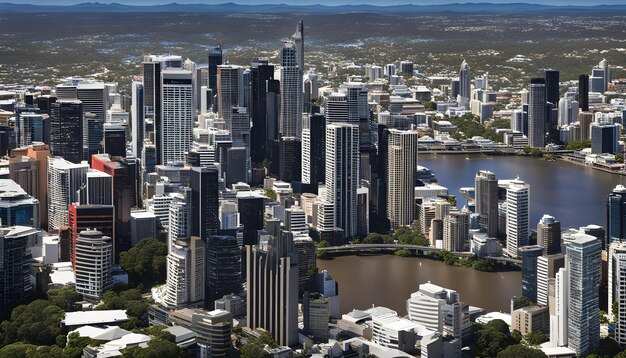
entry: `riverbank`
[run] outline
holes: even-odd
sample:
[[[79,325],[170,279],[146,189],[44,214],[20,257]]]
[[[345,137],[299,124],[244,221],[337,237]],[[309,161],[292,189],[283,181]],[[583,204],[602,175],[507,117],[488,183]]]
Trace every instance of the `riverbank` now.
[[[420,258],[441,262],[449,266],[455,266],[469,268],[481,272],[504,272],[519,271],[520,269],[517,265],[506,262],[500,262],[496,260],[479,258],[475,256],[457,257],[453,253],[446,251],[441,251],[434,254],[426,254],[422,255],[416,254],[407,249],[382,249],[375,252],[352,252],[330,253],[326,252],[322,255],[317,256],[318,260],[332,260],[336,257],[347,256],[370,257],[373,256],[390,255],[407,258]]]
[[[607,173],[622,176],[626,176],[626,172],[622,170],[620,171],[616,170],[612,170],[608,168],[605,168],[601,166],[590,164],[581,161],[567,156],[556,156],[556,158],[554,159],[560,160],[580,166],[593,169]]]

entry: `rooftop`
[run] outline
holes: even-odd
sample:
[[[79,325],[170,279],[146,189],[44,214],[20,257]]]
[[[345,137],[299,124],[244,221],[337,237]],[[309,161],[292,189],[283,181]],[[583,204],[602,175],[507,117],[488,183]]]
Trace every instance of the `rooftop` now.
[[[65,326],[77,326],[101,324],[118,323],[128,321],[128,317],[125,310],[98,310],[96,311],[88,311],[66,312],[63,322]]]

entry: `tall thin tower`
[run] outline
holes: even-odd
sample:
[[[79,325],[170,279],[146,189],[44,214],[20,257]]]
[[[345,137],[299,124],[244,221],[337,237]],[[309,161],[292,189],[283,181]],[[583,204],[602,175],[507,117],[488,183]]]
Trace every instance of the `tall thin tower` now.
[[[546,104],[546,87],[544,78],[533,78],[530,83],[529,90],[528,120],[529,126],[529,146],[533,148],[543,148],[545,144]]]
[[[418,136],[416,131],[403,131],[395,129],[389,129],[388,158],[388,166],[387,181],[388,185],[387,198],[388,205],[387,210],[387,215],[390,221],[392,229],[396,229],[401,226],[406,226],[411,224],[415,218],[415,196],[414,192],[417,161],[417,144]]]
[[[294,137],[301,140],[303,102],[303,84],[304,50],[303,22],[300,20],[296,32],[290,39],[283,42],[283,47],[281,53],[281,74],[280,91],[281,95],[280,102],[279,128],[280,136],[285,137]]]

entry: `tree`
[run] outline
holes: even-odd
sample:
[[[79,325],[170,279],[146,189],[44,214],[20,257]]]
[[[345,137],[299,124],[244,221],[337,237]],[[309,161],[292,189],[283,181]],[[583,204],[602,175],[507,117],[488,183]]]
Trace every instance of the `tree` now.
[[[507,347],[496,355],[497,358],[537,358],[548,357],[541,350],[523,346],[524,345],[518,344],[514,344],[516,345],[511,345]]]
[[[64,315],[63,310],[50,302],[43,300],[36,300],[27,305],[21,305],[16,307],[11,314],[10,320],[5,321],[0,324],[0,331],[2,338],[2,345],[10,344],[17,341],[37,345],[54,345],[58,336],[64,333],[60,323]]]
[[[64,287],[60,289],[52,289],[48,290],[47,294],[47,298],[50,302],[63,310],[67,311],[74,311],[75,309],[74,304],[78,301],[79,295],[73,287]]]
[[[479,332],[479,337],[476,345],[478,356],[483,357],[496,357],[498,353],[502,351],[512,343],[513,339],[507,335],[501,332],[487,329],[483,329],[483,330]]]
[[[122,328],[127,329],[132,329],[144,327],[147,325],[147,318],[148,302],[142,298],[141,290],[137,289],[130,289],[119,293],[119,294],[111,290],[106,292],[103,296],[103,303],[96,308],[99,310],[111,310],[122,309],[126,311],[130,318],[130,321],[125,323]]]
[[[250,342],[248,343],[243,345],[240,350],[240,357],[243,358],[255,358],[262,357],[266,356],[266,353],[263,348],[258,343],[254,342]]]
[[[0,357],[26,358],[31,357],[38,348],[36,345],[29,344],[21,342],[18,342],[7,345],[0,349]]]
[[[529,344],[537,346],[548,341],[548,339],[544,333],[540,331],[532,331],[527,335],[526,339]]]
[[[81,337],[78,333],[74,332],[67,336],[67,343],[64,349],[64,356],[68,358],[78,358],[82,357],[83,351],[85,347],[90,346],[97,346],[106,342],[102,341],[94,340],[88,337]]]
[[[167,245],[161,241],[151,238],[147,238],[140,241],[138,245],[125,252],[121,253],[120,258],[120,266],[128,273],[129,279],[129,286],[134,288],[141,284],[146,288],[150,288],[156,284],[164,283],[166,278],[166,265]]]
[[[608,337],[600,338],[600,343],[599,356],[604,357],[617,357],[621,350],[617,342],[612,338]],[[626,355],[622,358],[626,358]]]
[[[509,336],[510,332],[508,324],[504,321],[500,319],[496,319],[491,321],[484,326],[482,330],[486,330],[500,332],[505,334]]]
[[[582,140],[580,141],[575,141],[569,142],[566,146],[566,150],[580,151],[586,148],[590,148],[591,146],[591,141],[589,140]]]
[[[394,252],[396,256],[405,257],[410,257],[411,255],[411,251],[407,249],[399,249]]]
[[[534,302],[528,298],[524,296],[518,296],[520,297],[516,297],[516,299],[514,303],[514,309],[517,309],[525,307],[534,305]]]
[[[259,340],[262,344],[270,346],[271,348],[275,348],[278,347],[278,344],[274,339],[269,332],[265,331],[263,331],[260,335]]]
[[[134,358],[150,358],[157,357],[180,358],[190,358],[194,356],[190,353],[180,348],[173,342],[155,337],[155,338],[148,342],[148,347],[142,348],[137,346],[123,350],[123,357]]]
[[[624,154],[622,153],[616,153],[615,156],[616,162],[620,163],[624,163]]]
[[[276,201],[277,199],[277,193],[272,189],[265,189],[265,196],[270,199]]]

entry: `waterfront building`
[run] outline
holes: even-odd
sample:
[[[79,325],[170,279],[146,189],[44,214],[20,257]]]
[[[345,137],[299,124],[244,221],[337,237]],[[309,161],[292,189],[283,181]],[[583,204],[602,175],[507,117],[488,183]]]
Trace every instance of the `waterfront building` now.
[[[615,339],[620,346],[626,345],[626,309],[623,304],[626,300],[626,244],[619,242],[615,242],[609,245],[608,252],[608,312],[609,320],[615,322]],[[615,313],[613,309],[616,305],[617,310]]]
[[[543,148],[545,144],[546,106],[546,90],[545,79],[541,78],[533,78],[530,83],[529,90],[528,117],[529,133],[528,132],[529,146],[535,148]]]
[[[530,201],[530,188],[528,184],[518,179],[510,182],[506,192],[506,228],[507,242],[506,251],[508,256],[515,258],[520,256],[517,250],[528,244],[529,236],[529,221],[530,211],[529,207]]]
[[[606,241],[607,245],[616,242],[626,242],[626,187],[618,184],[608,196],[607,201],[607,212]]]
[[[619,152],[619,134],[621,130],[619,125],[597,125],[593,124],[591,127],[591,152],[595,154],[601,154],[608,153],[613,154]]]
[[[306,237],[298,237],[294,238],[294,249],[298,259],[299,281],[299,297],[307,290],[311,280],[311,272],[317,269],[316,262],[315,242],[308,236]]]
[[[523,296],[529,299],[533,302],[537,302],[537,280],[538,274],[537,269],[538,265],[537,263],[538,259],[543,253],[543,247],[535,245],[521,247],[519,250],[519,254],[522,260],[522,296]]]
[[[445,216],[443,220],[443,249],[452,252],[461,252],[466,251],[466,249],[469,245],[469,229],[470,213],[467,208],[463,208],[463,210],[451,213]]]
[[[324,342],[328,341],[329,335],[330,306],[329,300],[319,293],[311,293],[305,292],[303,299],[303,319],[304,331],[314,337],[317,341]]]
[[[544,248],[544,255],[553,255],[561,252],[561,224],[552,216],[544,214],[537,226],[537,244]]]
[[[498,219],[498,182],[494,173],[482,170],[476,174],[475,181],[476,213],[480,214],[480,222],[481,228],[485,230],[490,237],[497,237]]]
[[[566,247],[567,252],[566,267],[569,274],[568,330],[567,339],[569,348],[577,352],[578,356],[585,356],[592,353],[598,352],[600,339],[599,330],[600,324],[599,307],[599,293],[601,265],[601,253],[602,245],[601,240],[587,234],[575,234],[573,239]]]
[[[402,226],[407,226],[412,224],[415,219],[415,195],[414,191],[416,178],[417,160],[417,145],[418,133],[415,131],[403,131],[391,128],[388,132],[388,157],[387,161],[388,165],[387,174],[387,216],[390,222],[391,228],[394,230]]]

